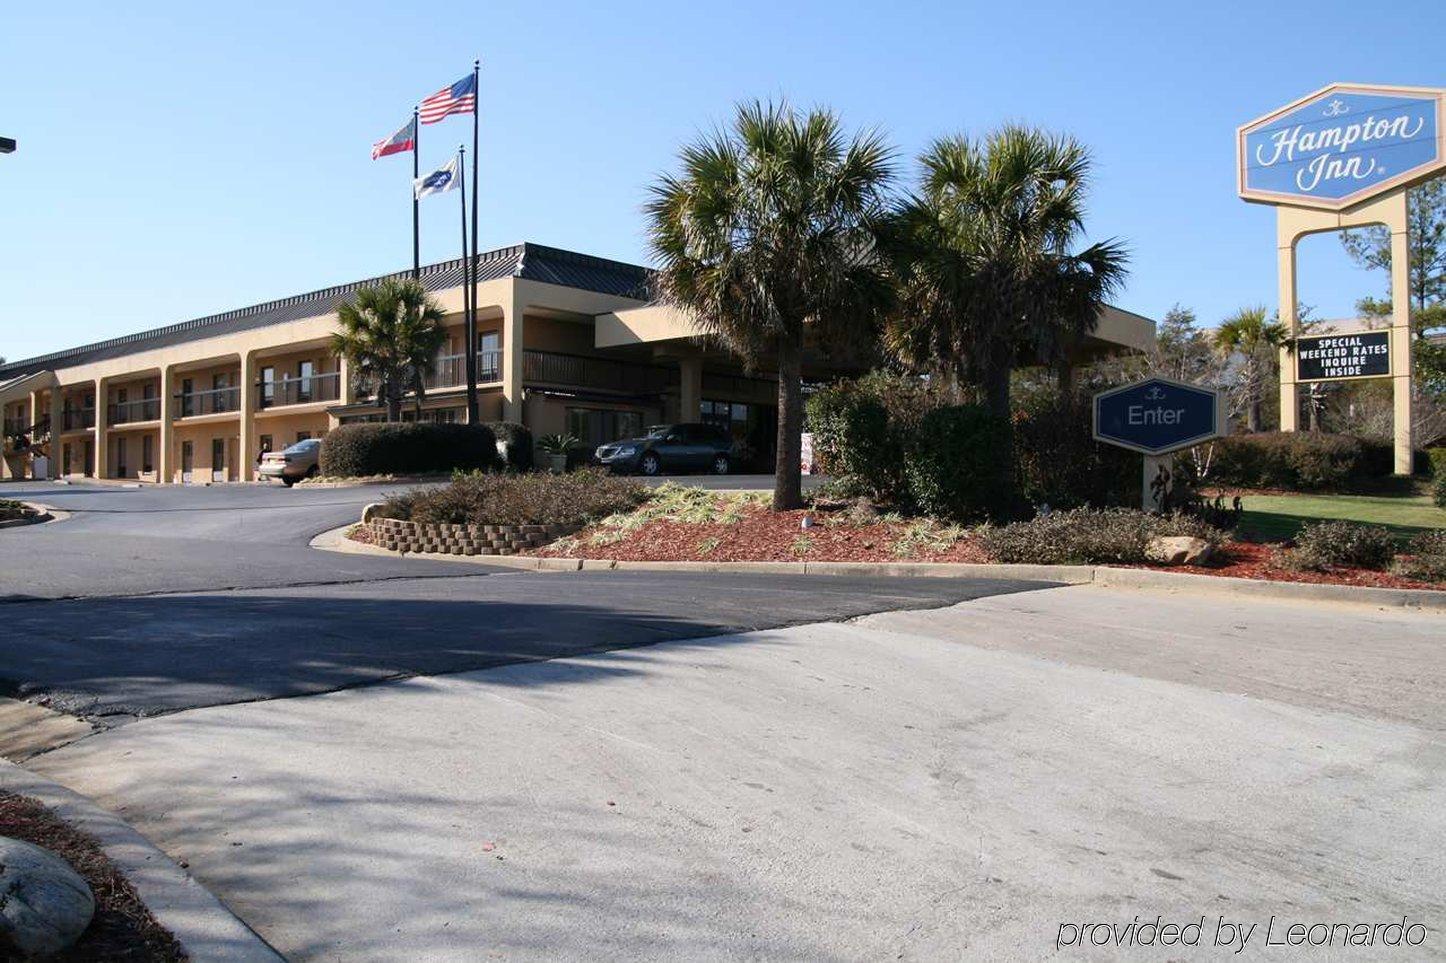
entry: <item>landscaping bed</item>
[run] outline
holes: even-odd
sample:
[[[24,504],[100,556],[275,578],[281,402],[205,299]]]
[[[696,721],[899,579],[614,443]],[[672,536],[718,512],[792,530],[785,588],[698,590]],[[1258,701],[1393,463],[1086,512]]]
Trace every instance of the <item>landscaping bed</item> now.
[[[608,559],[620,561],[798,561],[991,563],[1001,561],[996,546],[1009,543],[1002,528],[966,527],[869,511],[857,504],[784,512],[770,511],[768,493],[719,493],[665,484],[643,506],[596,521],[570,536],[525,553],[542,557]],[[1208,527],[1189,519],[1144,521],[1137,513],[1118,511],[1081,514],[1097,530],[1101,519],[1108,521],[1103,534],[1091,530],[1085,544],[1073,549],[1043,521],[1034,523],[1049,540],[1041,556],[1004,559],[1045,564],[1104,564],[1273,581],[1416,589],[1443,589],[1443,584],[1392,572],[1340,564],[1310,570],[1291,560],[1286,545],[1233,540],[1218,532],[1210,538],[1218,545],[1208,565],[1168,567],[1132,558],[1147,535],[1206,535]],[[801,527],[805,517],[814,522],[810,528]],[[1120,531],[1141,525],[1142,532]],[[1056,513],[1057,523],[1070,513]]]
[[[96,902],[95,915],[78,942],[69,949],[49,959],[55,963],[115,963],[122,960],[137,963],[164,963],[189,959],[185,951],[169,932],[159,925],[129,883],[93,838],[66,824],[38,801],[0,790],[0,835],[37,845],[62,857],[88,883]]]

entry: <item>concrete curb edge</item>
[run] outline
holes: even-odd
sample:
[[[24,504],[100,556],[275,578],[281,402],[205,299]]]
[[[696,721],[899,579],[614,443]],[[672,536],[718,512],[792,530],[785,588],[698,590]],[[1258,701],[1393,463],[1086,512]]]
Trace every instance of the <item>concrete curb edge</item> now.
[[[212,961],[240,961],[246,963],[284,963],[284,958],[202,885],[120,817],[105,810],[87,798],[8,761],[0,760],[0,789],[39,800],[69,824],[97,839],[104,851],[128,879],[158,922],[172,933],[196,963]]]
[[[1274,600],[1326,602],[1446,612],[1446,591],[1384,588],[1299,582],[1286,582],[1108,566],[896,562],[892,563],[779,561],[745,562],[649,562],[521,556],[461,556],[421,553],[414,557],[486,565],[524,571],[561,572],[596,570],[722,572],[819,575],[861,575],[907,577],[1007,578],[1060,583],[1071,585],[1094,584],[1106,587],[1172,591],[1191,591]],[[310,543],[314,549],[397,558],[399,554],[344,538],[349,525],[318,534]]]

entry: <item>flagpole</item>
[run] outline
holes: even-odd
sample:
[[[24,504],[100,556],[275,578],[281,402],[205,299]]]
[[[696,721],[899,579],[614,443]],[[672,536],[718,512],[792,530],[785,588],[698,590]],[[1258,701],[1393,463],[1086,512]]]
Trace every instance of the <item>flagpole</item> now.
[[[420,273],[419,202],[414,188],[412,205],[413,249],[414,258],[413,279],[419,279]],[[419,138],[420,128],[418,107],[414,107],[412,136],[413,144],[413,184],[419,176]]]
[[[472,252],[468,258],[469,272],[469,291],[471,298],[470,322],[471,330],[468,343],[468,415],[470,423],[477,423],[479,419],[476,382],[477,364],[476,323],[476,300],[475,281],[478,270],[476,262],[478,251],[478,199],[480,183],[478,169],[479,152],[478,145],[480,90],[480,59],[474,59],[473,108],[473,180],[471,222]]]
[[[465,174],[465,145],[460,145],[458,155],[458,170],[460,190],[460,210],[464,297],[464,335],[467,347],[464,352],[467,386],[467,402],[468,424],[476,424],[480,422],[477,393],[475,306],[475,288],[473,283],[472,266],[468,243],[467,206],[467,186]]]

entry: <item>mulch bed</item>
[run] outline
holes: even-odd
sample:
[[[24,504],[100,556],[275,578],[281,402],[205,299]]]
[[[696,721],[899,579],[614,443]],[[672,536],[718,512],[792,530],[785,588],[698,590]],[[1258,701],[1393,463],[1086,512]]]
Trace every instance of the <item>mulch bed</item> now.
[[[1178,571],[1200,574],[1285,582],[1346,585],[1383,588],[1442,590],[1443,585],[1404,578],[1384,571],[1338,568],[1323,572],[1284,568],[1273,560],[1279,546],[1249,542],[1228,542],[1213,565],[1203,568],[1183,568]],[[1158,566],[1132,566],[1154,568]]]
[[[774,512],[760,506],[749,506],[738,523],[688,523],[666,520],[652,520],[620,541],[592,546],[587,539],[600,529],[592,527],[579,532],[579,549],[569,552],[553,544],[527,554],[561,557],[582,556],[634,561],[870,561],[985,562],[989,560],[981,548],[967,536],[939,552],[919,548],[903,556],[892,551],[909,524],[879,520],[865,525],[843,521],[839,513],[803,511]],[[807,530],[802,527],[804,515],[812,515],[817,523]]]
[[[774,561],[945,562],[988,563],[992,560],[973,536],[968,534],[939,552],[917,544],[904,551],[895,551],[910,523],[880,520],[860,525],[837,513],[816,510],[775,513],[762,506],[750,506],[737,523],[693,524],[663,519],[650,521],[616,541],[592,544],[589,536],[606,530],[594,525],[579,532],[575,543],[561,542],[525,553],[549,557],[603,558],[624,561]],[[1403,578],[1387,572],[1340,568],[1328,572],[1296,571],[1274,561],[1278,546],[1246,542],[1229,542],[1210,567],[1179,567],[1171,570],[1183,573],[1275,581],[1391,588],[1442,590],[1442,585]],[[801,529],[801,518],[810,513],[819,524],[807,530]],[[1136,565],[1129,567],[1165,570],[1164,566]]]
[[[96,912],[89,927],[74,947],[49,959],[58,963],[166,963],[187,960],[188,956],[174,937],[157,923],[128,882],[92,837],[69,826],[36,800],[0,790],[0,834],[46,848],[65,859],[88,882],[96,901]]]

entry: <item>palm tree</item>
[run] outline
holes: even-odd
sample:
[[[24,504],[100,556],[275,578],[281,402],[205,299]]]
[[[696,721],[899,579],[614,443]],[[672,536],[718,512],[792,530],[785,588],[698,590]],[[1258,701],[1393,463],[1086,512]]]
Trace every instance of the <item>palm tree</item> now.
[[[1247,427],[1250,432],[1260,432],[1264,381],[1276,352],[1287,336],[1286,327],[1271,317],[1264,306],[1242,308],[1219,325],[1214,334],[1213,341],[1217,350],[1228,359],[1238,354],[1242,359],[1235,386],[1238,399],[1237,405],[1244,408],[1247,414]]]
[[[386,407],[388,422],[400,421],[403,397],[408,388],[415,392],[418,407],[424,394],[424,377],[434,371],[437,354],[446,340],[442,309],[427,296],[421,284],[413,279],[387,279],[374,286],[359,290],[352,301],[343,303],[337,308],[341,331],[333,336],[333,351],[347,359],[355,376],[364,382],[376,385],[378,397]]]
[[[1074,252],[1083,234],[1084,203],[1090,165],[1088,151],[1076,141],[1026,127],[1006,126],[975,142],[958,135],[935,141],[920,158],[922,186],[900,206],[883,238],[898,280],[899,298],[886,332],[886,344],[908,364],[938,370],[979,388],[986,406],[999,417],[1008,419],[1010,375],[1021,359],[1061,365],[1070,347],[1095,327],[1104,302],[1124,281],[1128,256],[1120,243],[1107,239]]]
[[[783,104],[756,102],[739,106],[732,127],[707,136],[680,151],[681,173],[662,175],[653,186],[647,209],[651,245],[657,260],[656,296],[694,316],[705,331],[742,356],[750,368],[769,352],[776,358],[778,381],[777,461],[773,506],[781,511],[802,505],[800,466],[802,420],[801,361],[805,330],[826,350],[856,343],[861,332],[869,332],[890,297],[887,276],[874,254],[874,229],[887,208],[887,191],[892,175],[892,151],[875,132],[846,136],[836,115],[819,108],[804,114]]]

